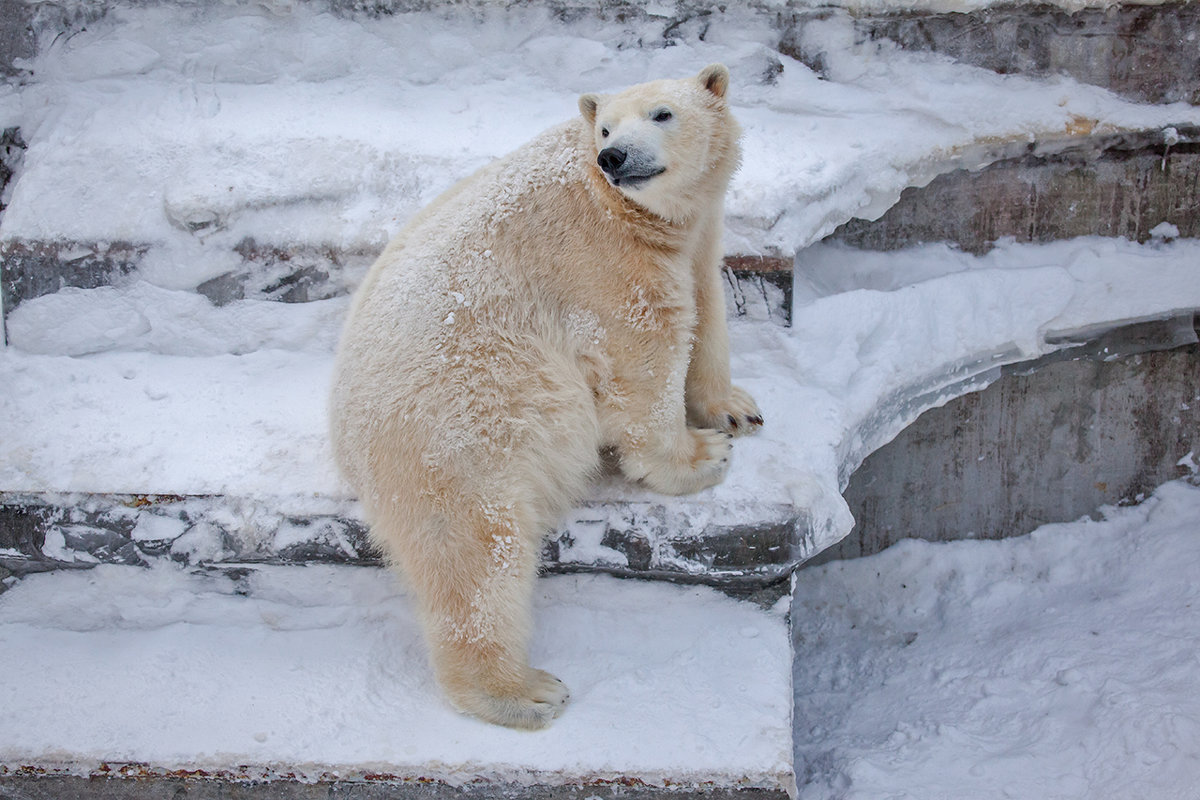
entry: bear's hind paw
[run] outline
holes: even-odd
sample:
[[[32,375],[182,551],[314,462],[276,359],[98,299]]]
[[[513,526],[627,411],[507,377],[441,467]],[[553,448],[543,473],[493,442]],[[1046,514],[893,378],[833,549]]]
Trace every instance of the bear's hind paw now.
[[[481,693],[460,705],[462,710],[487,722],[511,728],[526,730],[538,730],[546,727],[563,712],[571,695],[563,682],[551,674],[542,670],[530,669],[525,691],[518,695],[497,696]]]
[[[728,469],[731,449],[731,434],[720,430],[688,428],[687,433],[690,440],[689,457],[683,462],[667,461],[651,469],[641,480],[649,488],[660,493],[672,495],[692,494],[719,484],[723,480]]]

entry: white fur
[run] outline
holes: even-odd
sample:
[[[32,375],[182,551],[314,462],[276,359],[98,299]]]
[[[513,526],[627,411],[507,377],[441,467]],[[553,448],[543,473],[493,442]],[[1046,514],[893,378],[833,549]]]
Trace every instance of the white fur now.
[[[451,188],[413,219],[379,257],[356,296],[341,343],[332,398],[332,434],[337,460],[365,506],[373,537],[408,579],[420,602],[437,677],[455,706],[490,722],[525,728],[542,727],[560,713],[568,697],[561,681],[527,664],[531,596],[542,536],[583,492],[598,469],[600,448],[615,447],[624,474],[660,492],[691,493],[723,479],[731,434],[747,432],[762,423],[752,399],[730,383],[719,263],[723,196],[738,159],[738,129],[724,101],[729,73],[716,64],[691,79],[643,84],[613,96],[580,98],[581,118],[559,126]],[[612,186],[597,166],[597,153],[615,133],[644,160],[665,170],[636,186]],[[655,123],[646,115],[667,106],[671,123]]]

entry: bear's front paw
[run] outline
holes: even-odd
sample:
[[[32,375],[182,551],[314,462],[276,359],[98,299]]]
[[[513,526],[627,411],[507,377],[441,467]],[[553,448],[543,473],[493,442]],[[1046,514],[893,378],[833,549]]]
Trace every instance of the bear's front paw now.
[[[699,427],[716,429],[735,436],[755,433],[764,423],[763,418],[755,402],[748,392],[737,386],[731,386],[729,395],[721,400],[709,403],[703,403],[692,409],[688,421]]]
[[[646,486],[656,492],[673,495],[691,494],[716,485],[723,480],[728,469],[731,446],[731,434],[718,430],[688,428],[689,444],[682,459],[669,461],[651,468],[641,479]]]

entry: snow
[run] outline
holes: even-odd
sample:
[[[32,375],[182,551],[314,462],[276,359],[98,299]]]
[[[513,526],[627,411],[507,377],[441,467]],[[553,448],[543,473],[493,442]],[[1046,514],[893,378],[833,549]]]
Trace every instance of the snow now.
[[[537,629],[530,658],[565,679],[573,693],[568,711],[547,731],[532,733],[501,729],[457,714],[444,703],[434,683],[411,604],[392,576],[379,569],[321,566],[200,571],[164,562],[148,569],[103,564],[91,570],[30,576],[0,596],[0,669],[23,678],[1,685],[0,767],[34,763],[55,771],[86,775],[106,763],[139,762],[151,771],[279,769],[309,781],[333,775],[351,779],[373,773],[460,783],[480,778],[521,784],[583,782],[623,777],[655,785],[717,781],[731,785],[786,787],[790,779],[790,647],[783,607],[771,610],[729,599],[710,589],[577,576],[541,579],[536,590]]]
[[[954,12],[963,13],[1000,6],[1012,8],[1034,3],[1008,0],[763,0],[763,6],[788,4],[803,7],[819,8],[826,7],[844,8],[859,14],[872,14],[906,12],[932,12],[937,13]],[[1113,0],[1049,0],[1035,5],[1060,8],[1068,12],[1074,12],[1084,9],[1096,9],[1107,10],[1119,4]],[[1121,0],[1120,5],[1135,6],[1139,5],[1152,6],[1164,4],[1171,0]]]
[[[1200,649],[1200,488],[1183,480],[1165,485],[1137,508],[1103,508],[1102,519],[1050,525],[1017,539],[932,544],[909,539],[876,556],[803,570],[796,577],[792,620],[796,647],[796,754],[802,798],[850,800],[1035,797],[1039,798],[1194,798],[1200,775],[1200,696],[1194,689]]]
[[[509,733],[453,714],[436,698],[409,603],[390,577],[378,570],[346,567],[263,567],[222,573],[160,564],[148,569],[101,565],[90,571],[31,575],[0,597],[0,668],[23,679],[2,685],[4,764],[32,763],[84,775],[102,762],[140,761],[151,770],[245,766],[251,772],[286,765],[305,778],[373,772],[466,781],[486,772],[501,780],[555,782],[625,774],[653,784],[703,775],[750,785],[778,785],[789,766],[789,644],[780,608],[765,611],[703,589],[590,577],[557,577],[539,581],[534,662],[562,674],[573,687],[572,706],[548,733]],[[1200,771],[1200,697],[1193,691],[1199,641],[1200,487],[1178,480],[1134,508],[1104,508],[1101,519],[1051,525],[1017,539],[933,544],[909,540],[873,557],[802,570],[793,584],[797,757],[801,798],[867,798],[1189,797]],[[46,708],[79,709],[86,698],[86,712],[46,714]]]
[[[0,240],[58,238],[79,242],[126,241],[153,246],[141,277],[166,289],[191,288],[230,269],[230,251],[240,242],[327,245],[346,250],[378,250],[415,211],[461,177],[575,114],[581,92],[619,88],[651,78],[686,75],[718,60],[731,67],[733,104],[746,132],[744,164],[729,195],[726,247],[730,253],[790,255],[853,216],[872,217],[885,211],[904,189],[959,166],[975,167],[1036,140],[1049,149],[1083,131],[1151,130],[1200,123],[1200,109],[1182,104],[1146,107],[1067,79],[1033,80],[967,67],[936,55],[903,52],[880,42],[857,42],[848,15],[806,23],[801,45],[822,53],[827,79],[779,52],[771,15],[734,9],[706,17],[703,40],[689,29],[664,40],[662,22],[563,21],[546,9],[454,9],[373,19],[335,17],[303,4],[287,9],[208,4],[183,23],[173,7],[118,8],[82,33],[56,41],[27,64],[35,77],[18,89],[0,88],[0,125],[19,124],[29,148],[0,231]]]

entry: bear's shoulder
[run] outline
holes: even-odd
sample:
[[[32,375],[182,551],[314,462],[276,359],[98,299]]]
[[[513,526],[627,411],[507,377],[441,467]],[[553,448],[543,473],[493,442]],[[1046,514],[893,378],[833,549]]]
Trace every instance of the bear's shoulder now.
[[[454,186],[437,199],[415,219],[406,233],[413,234],[415,228],[438,233],[438,239],[463,240],[476,243],[490,239],[501,224],[526,207],[530,196],[552,194],[559,189],[585,181],[589,156],[580,121],[570,121],[552,127],[512,152],[483,167]]]

